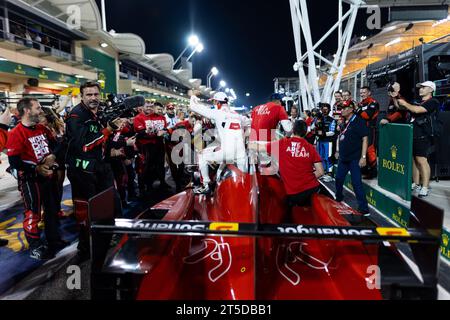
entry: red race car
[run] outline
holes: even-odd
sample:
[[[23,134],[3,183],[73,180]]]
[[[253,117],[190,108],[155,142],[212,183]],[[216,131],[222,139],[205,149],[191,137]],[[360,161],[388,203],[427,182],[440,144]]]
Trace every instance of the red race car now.
[[[412,216],[409,229],[395,228],[384,228],[368,223],[352,225],[346,217],[356,217],[356,211],[334,200],[325,188],[313,197],[311,207],[298,207],[289,213],[285,203],[285,195],[280,177],[243,173],[230,164],[223,172],[212,197],[197,196],[190,189],[174,196],[145,211],[134,220],[112,219],[111,190],[99,195],[88,203],[76,203],[76,210],[89,209],[92,239],[92,266],[91,289],[93,299],[186,300],[276,300],[315,299],[324,300],[435,299],[437,295],[437,276],[439,256],[439,237],[442,226],[442,213],[433,214],[428,210],[418,209]],[[119,244],[110,247],[111,234],[123,234]],[[413,208],[424,204],[415,197]]]

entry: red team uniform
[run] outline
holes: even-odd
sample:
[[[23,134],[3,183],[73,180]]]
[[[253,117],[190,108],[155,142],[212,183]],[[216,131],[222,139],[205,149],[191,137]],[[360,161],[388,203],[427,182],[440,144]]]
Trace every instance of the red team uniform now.
[[[250,141],[264,141],[269,142],[275,139],[275,130],[279,122],[284,120],[288,120],[289,116],[283,106],[272,102],[255,107],[252,111],[251,116],[252,120]]]
[[[58,245],[61,241],[58,230],[59,224],[57,215],[59,206],[57,198],[58,190],[56,175],[49,177],[43,177],[36,172],[36,168],[48,155],[52,154],[51,144],[56,142],[52,134],[45,126],[38,124],[32,127],[26,127],[20,122],[14,129],[9,132],[7,146],[11,167],[17,171],[18,187],[23,199],[25,207],[25,218],[23,224],[23,228],[31,249],[36,248],[41,245],[38,224],[41,220],[41,205],[45,210],[44,220],[45,224],[45,235],[49,246]]]
[[[275,141],[267,145],[267,152],[277,158],[280,165],[279,171],[284,184],[287,195],[293,195],[319,187],[319,183],[314,173],[314,164],[322,161],[315,147],[302,138],[296,137],[292,138],[285,138],[278,141]]]
[[[163,184],[165,184],[165,171],[164,166],[165,154],[163,138],[157,136],[158,131],[167,129],[167,125],[166,118],[161,115],[152,114],[148,115],[141,113],[134,118],[134,129],[137,134],[137,145],[141,154],[141,162],[140,166],[141,168],[138,172],[139,187],[141,194],[145,192],[145,187],[150,191],[153,180],[158,179]],[[141,163],[143,159],[144,164]]]

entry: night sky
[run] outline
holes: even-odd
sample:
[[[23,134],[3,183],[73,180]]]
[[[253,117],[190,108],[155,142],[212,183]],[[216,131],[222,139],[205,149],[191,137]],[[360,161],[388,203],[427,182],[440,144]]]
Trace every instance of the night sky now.
[[[176,58],[186,46],[189,34],[194,33],[199,36],[205,47],[203,53],[194,55],[193,62],[194,78],[202,78],[202,84],[206,84],[206,77],[211,67],[216,66],[221,72],[213,81],[213,88],[217,87],[220,80],[225,80],[228,86],[235,89],[239,99],[238,105],[255,105],[265,102],[273,91],[273,78],[278,77],[297,77],[292,67],[295,62],[295,48],[289,4],[289,0],[268,0],[264,1],[244,0],[188,0],[184,1],[176,0],[107,0],[107,27],[121,33],[131,32],[139,35],[145,41],[148,53],[169,53]],[[337,21],[337,1],[309,1],[310,18],[313,38],[316,42]],[[364,22],[368,16],[365,11],[361,9],[354,34],[360,35],[369,34]],[[336,51],[337,37],[331,37],[322,47],[327,54],[332,54]],[[252,93],[250,99],[245,96],[246,92]]]

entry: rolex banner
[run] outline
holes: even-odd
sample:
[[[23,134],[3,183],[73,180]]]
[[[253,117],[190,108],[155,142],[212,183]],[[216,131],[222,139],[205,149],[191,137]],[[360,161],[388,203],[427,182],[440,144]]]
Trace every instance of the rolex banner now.
[[[404,200],[411,201],[412,167],[412,155],[413,133],[413,129],[412,125],[393,124],[388,124],[380,127],[379,136],[379,152],[378,173],[379,171],[378,183],[380,187],[399,196]]]

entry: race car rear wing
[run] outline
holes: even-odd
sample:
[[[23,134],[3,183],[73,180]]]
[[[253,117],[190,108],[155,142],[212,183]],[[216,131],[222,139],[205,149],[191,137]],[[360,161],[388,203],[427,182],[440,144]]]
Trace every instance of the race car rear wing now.
[[[136,220],[124,219],[114,219],[113,197],[114,193],[113,189],[109,189],[86,202],[75,202],[75,210],[87,211],[91,230],[91,244],[92,272],[97,275],[96,282],[102,277],[102,268],[110,245],[111,235],[116,234],[125,234],[140,237],[149,237],[153,235],[198,236],[210,235],[214,236],[245,237],[272,237],[306,239],[353,240],[363,241],[365,243],[396,243],[399,247],[403,244],[407,247],[419,269],[423,279],[423,285],[429,288],[436,288],[438,276],[440,237],[442,231],[443,217],[443,211],[416,197],[413,198],[409,228],[394,227],[386,228],[382,227],[330,226],[283,224],[268,224],[229,222],[189,221]],[[427,296],[431,298],[435,295],[435,291]]]
[[[260,237],[306,238],[319,239],[352,240],[361,240],[385,242],[391,242],[426,243],[439,244],[439,238],[428,233],[427,231],[419,229],[368,227],[326,226],[285,224],[263,224],[228,222],[177,221],[143,220],[115,219],[113,224],[109,225],[93,222],[91,226],[92,232],[135,235],[146,236],[156,234],[186,236],[199,236],[203,235],[224,236],[247,237],[251,236]]]

